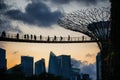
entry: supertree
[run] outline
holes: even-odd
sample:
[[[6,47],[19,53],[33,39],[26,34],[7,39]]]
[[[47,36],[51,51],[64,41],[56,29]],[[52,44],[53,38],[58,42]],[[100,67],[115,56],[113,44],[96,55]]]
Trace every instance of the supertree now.
[[[106,59],[108,56],[110,52],[110,22],[111,24],[110,15],[110,8],[106,7],[108,8],[103,7],[101,8],[85,9],[76,11],[72,13],[67,14],[63,16],[58,20],[58,24],[63,27],[70,30],[82,33],[96,40],[97,43],[100,49],[101,57],[101,68],[102,76],[101,74],[102,80],[107,80],[111,77],[110,76],[109,70],[111,69],[108,69],[109,65],[107,63],[109,62],[109,58],[107,61]]]
[[[94,39],[98,40],[98,42],[97,43],[101,51],[105,45],[104,44],[105,40],[107,42],[109,40],[110,34],[110,9],[109,7],[105,8],[107,7],[103,7],[101,8],[86,9],[78,10],[77,11],[67,14],[66,14],[63,16],[58,20],[58,24],[63,27],[70,30],[82,33]]]

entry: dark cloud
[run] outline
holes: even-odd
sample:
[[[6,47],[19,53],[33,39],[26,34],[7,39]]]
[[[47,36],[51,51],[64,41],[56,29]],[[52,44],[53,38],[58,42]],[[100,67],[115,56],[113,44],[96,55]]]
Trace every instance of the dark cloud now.
[[[11,32],[9,31],[14,32],[14,31],[17,32],[21,32],[21,31],[16,25],[16,27],[12,25],[11,24],[11,19],[10,21],[6,15],[5,17],[5,13],[8,9],[9,11],[9,6],[6,4],[5,4],[4,0],[1,0],[0,3],[0,33],[1,35],[2,31]]]
[[[24,13],[23,13],[19,10],[11,10],[7,12],[6,15],[15,20],[20,20],[24,22],[27,22],[32,24],[32,19],[33,21],[32,17]]]
[[[1,16],[5,11],[8,7],[5,3],[4,0],[0,0],[0,18]]]
[[[13,54],[16,54],[20,51],[14,51]]]
[[[77,60],[73,58],[71,60],[72,67],[77,68],[79,68],[81,63],[82,62]]]
[[[81,72],[81,73],[85,73],[89,74],[92,79],[95,80],[96,80],[96,63],[90,64],[89,65],[87,61],[83,61],[83,62],[72,58],[71,61],[72,67],[76,68],[80,68]]]
[[[11,24],[10,20],[5,19],[1,18],[0,19],[0,33],[1,35],[2,31],[11,32],[17,32],[22,33],[22,32],[17,25],[16,28],[14,25],[14,28]]]
[[[59,4],[70,4],[68,3],[75,1],[73,2],[81,3],[85,4],[89,6],[90,5],[95,5],[99,2],[103,2],[108,0],[50,0],[54,3]]]
[[[52,12],[49,7],[45,4],[39,1],[40,2],[33,2],[27,5],[26,10],[25,8],[26,12],[24,13],[19,10],[11,10],[6,13],[6,15],[15,20],[19,20],[24,22],[25,23],[32,24],[33,25],[44,26],[48,26],[46,27],[53,25],[54,23],[55,25],[57,21],[61,14],[61,12],[56,10],[57,11]]]
[[[84,73],[90,74],[90,77],[94,80],[96,79],[96,64],[95,63],[93,64],[85,65],[85,66],[81,68],[81,72]]]
[[[4,0],[0,0],[0,11],[7,8],[7,5],[2,1]]]
[[[59,4],[67,4],[73,0],[50,0],[53,2]]]
[[[89,53],[85,55],[87,56],[86,57],[92,58],[95,57],[95,54],[91,54]]]

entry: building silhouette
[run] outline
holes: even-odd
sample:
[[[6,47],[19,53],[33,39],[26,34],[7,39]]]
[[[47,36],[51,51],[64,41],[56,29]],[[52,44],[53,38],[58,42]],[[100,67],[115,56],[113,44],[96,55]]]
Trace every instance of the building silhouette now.
[[[33,57],[25,56],[21,56],[21,66],[22,70],[26,77],[27,76],[32,76],[33,74]]]
[[[52,74],[56,76],[62,76],[62,78],[66,80],[70,80],[71,74],[71,57],[68,55],[63,55],[57,56],[52,52],[50,52],[50,56],[49,63],[48,73]]]
[[[0,49],[0,71],[3,70],[1,71],[6,71],[7,69],[7,65],[6,67],[7,62],[6,57],[6,50],[1,48]]]
[[[57,57],[53,52],[50,52],[49,62],[48,69],[48,73],[53,74],[56,76],[59,76],[60,74],[60,68]]]
[[[15,73],[13,72],[18,73],[22,72],[20,63],[19,65],[16,65],[8,69],[7,68],[7,73],[10,74]]]
[[[45,65],[45,59],[42,59],[36,62],[35,63],[35,75],[37,75],[37,76],[41,74],[46,72]]]
[[[70,79],[71,75],[71,68],[72,70],[71,61],[71,56],[69,55],[61,55],[56,58],[58,58],[58,62],[60,70],[60,75],[65,79]]]
[[[102,75],[101,70],[101,53],[98,53],[96,57],[96,64],[97,76],[97,80],[101,80],[101,73]]]
[[[80,69],[76,68],[72,68],[71,76],[71,80],[81,80]]]

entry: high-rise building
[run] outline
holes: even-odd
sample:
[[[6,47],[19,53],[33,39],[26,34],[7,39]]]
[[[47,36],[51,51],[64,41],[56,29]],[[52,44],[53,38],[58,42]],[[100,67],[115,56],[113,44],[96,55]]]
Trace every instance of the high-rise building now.
[[[60,75],[59,71],[60,69],[60,65],[59,67],[57,56],[52,52],[50,52],[49,63],[48,69],[48,73],[53,74],[56,76],[59,76]]]
[[[57,56],[52,52],[50,54],[49,64],[48,73],[54,74],[56,76],[62,76],[62,78],[68,80],[66,79],[70,79],[71,73],[71,57],[69,55],[65,55]]]
[[[21,66],[22,70],[26,77],[27,76],[32,76],[33,74],[33,57],[25,56],[21,56]]]
[[[97,80],[101,80],[101,53],[98,53],[96,57],[96,61],[97,73]]]
[[[0,70],[6,70],[7,69],[6,64],[6,51],[7,50],[0,48]]]
[[[80,71],[80,69],[76,68],[72,68],[71,76],[71,80],[81,80]]]
[[[12,73],[19,74],[21,73],[22,75],[21,65],[19,64],[20,65],[16,65],[11,68],[10,67],[7,71],[7,73],[12,74]]]
[[[59,62],[58,62],[60,66],[60,68],[59,66],[61,76],[65,79],[70,79],[71,73],[71,68],[72,70],[71,63],[71,59],[70,55],[62,55],[57,57]]]
[[[35,75],[37,75],[37,76],[41,74],[41,73],[45,73],[46,72],[45,65],[45,59],[42,59],[36,62],[35,63]]]

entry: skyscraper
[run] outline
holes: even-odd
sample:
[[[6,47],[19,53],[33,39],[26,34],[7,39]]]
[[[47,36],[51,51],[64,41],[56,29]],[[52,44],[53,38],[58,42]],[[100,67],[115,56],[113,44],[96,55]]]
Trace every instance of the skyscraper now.
[[[61,55],[57,57],[59,62],[58,62],[60,66],[59,67],[61,76],[65,79],[70,79],[71,75],[71,68],[72,70],[71,63],[71,59],[70,55]]]
[[[50,52],[49,63],[48,69],[48,73],[53,74],[56,76],[61,75],[59,73],[60,67],[58,63],[58,60],[56,55],[52,52]]]
[[[62,78],[66,80],[69,79],[70,79],[71,73],[71,57],[69,55],[65,55],[57,56],[52,52],[50,52],[50,56],[49,63],[48,73],[54,74],[56,76],[62,76]]]
[[[96,57],[96,61],[97,73],[97,80],[101,80],[101,53],[98,53]]]
[[[0,70],[6,70],[7,69],[6,64],[6,51],[7,50],[0,48]]]
[[[80,69],[76,68],[72,68],[71,73],[71,80],[81,80],[80,71]]]
[[[21,66],[22,70],[26,77],[27,76],[32,76],[33,74],[33,57],[25,56],[21,56]]]
[[[16,65],[12,67],[7,70],[7,73],[11,74],[15,73],[16,74],[22,74],[21,65],[19,64],[17,65]]]
[[[45,61],[46,60],[42,59],[36,62],[35,63],[35,75],[40,75],[41,73],[45,73],[46,72],[45,65]]]

